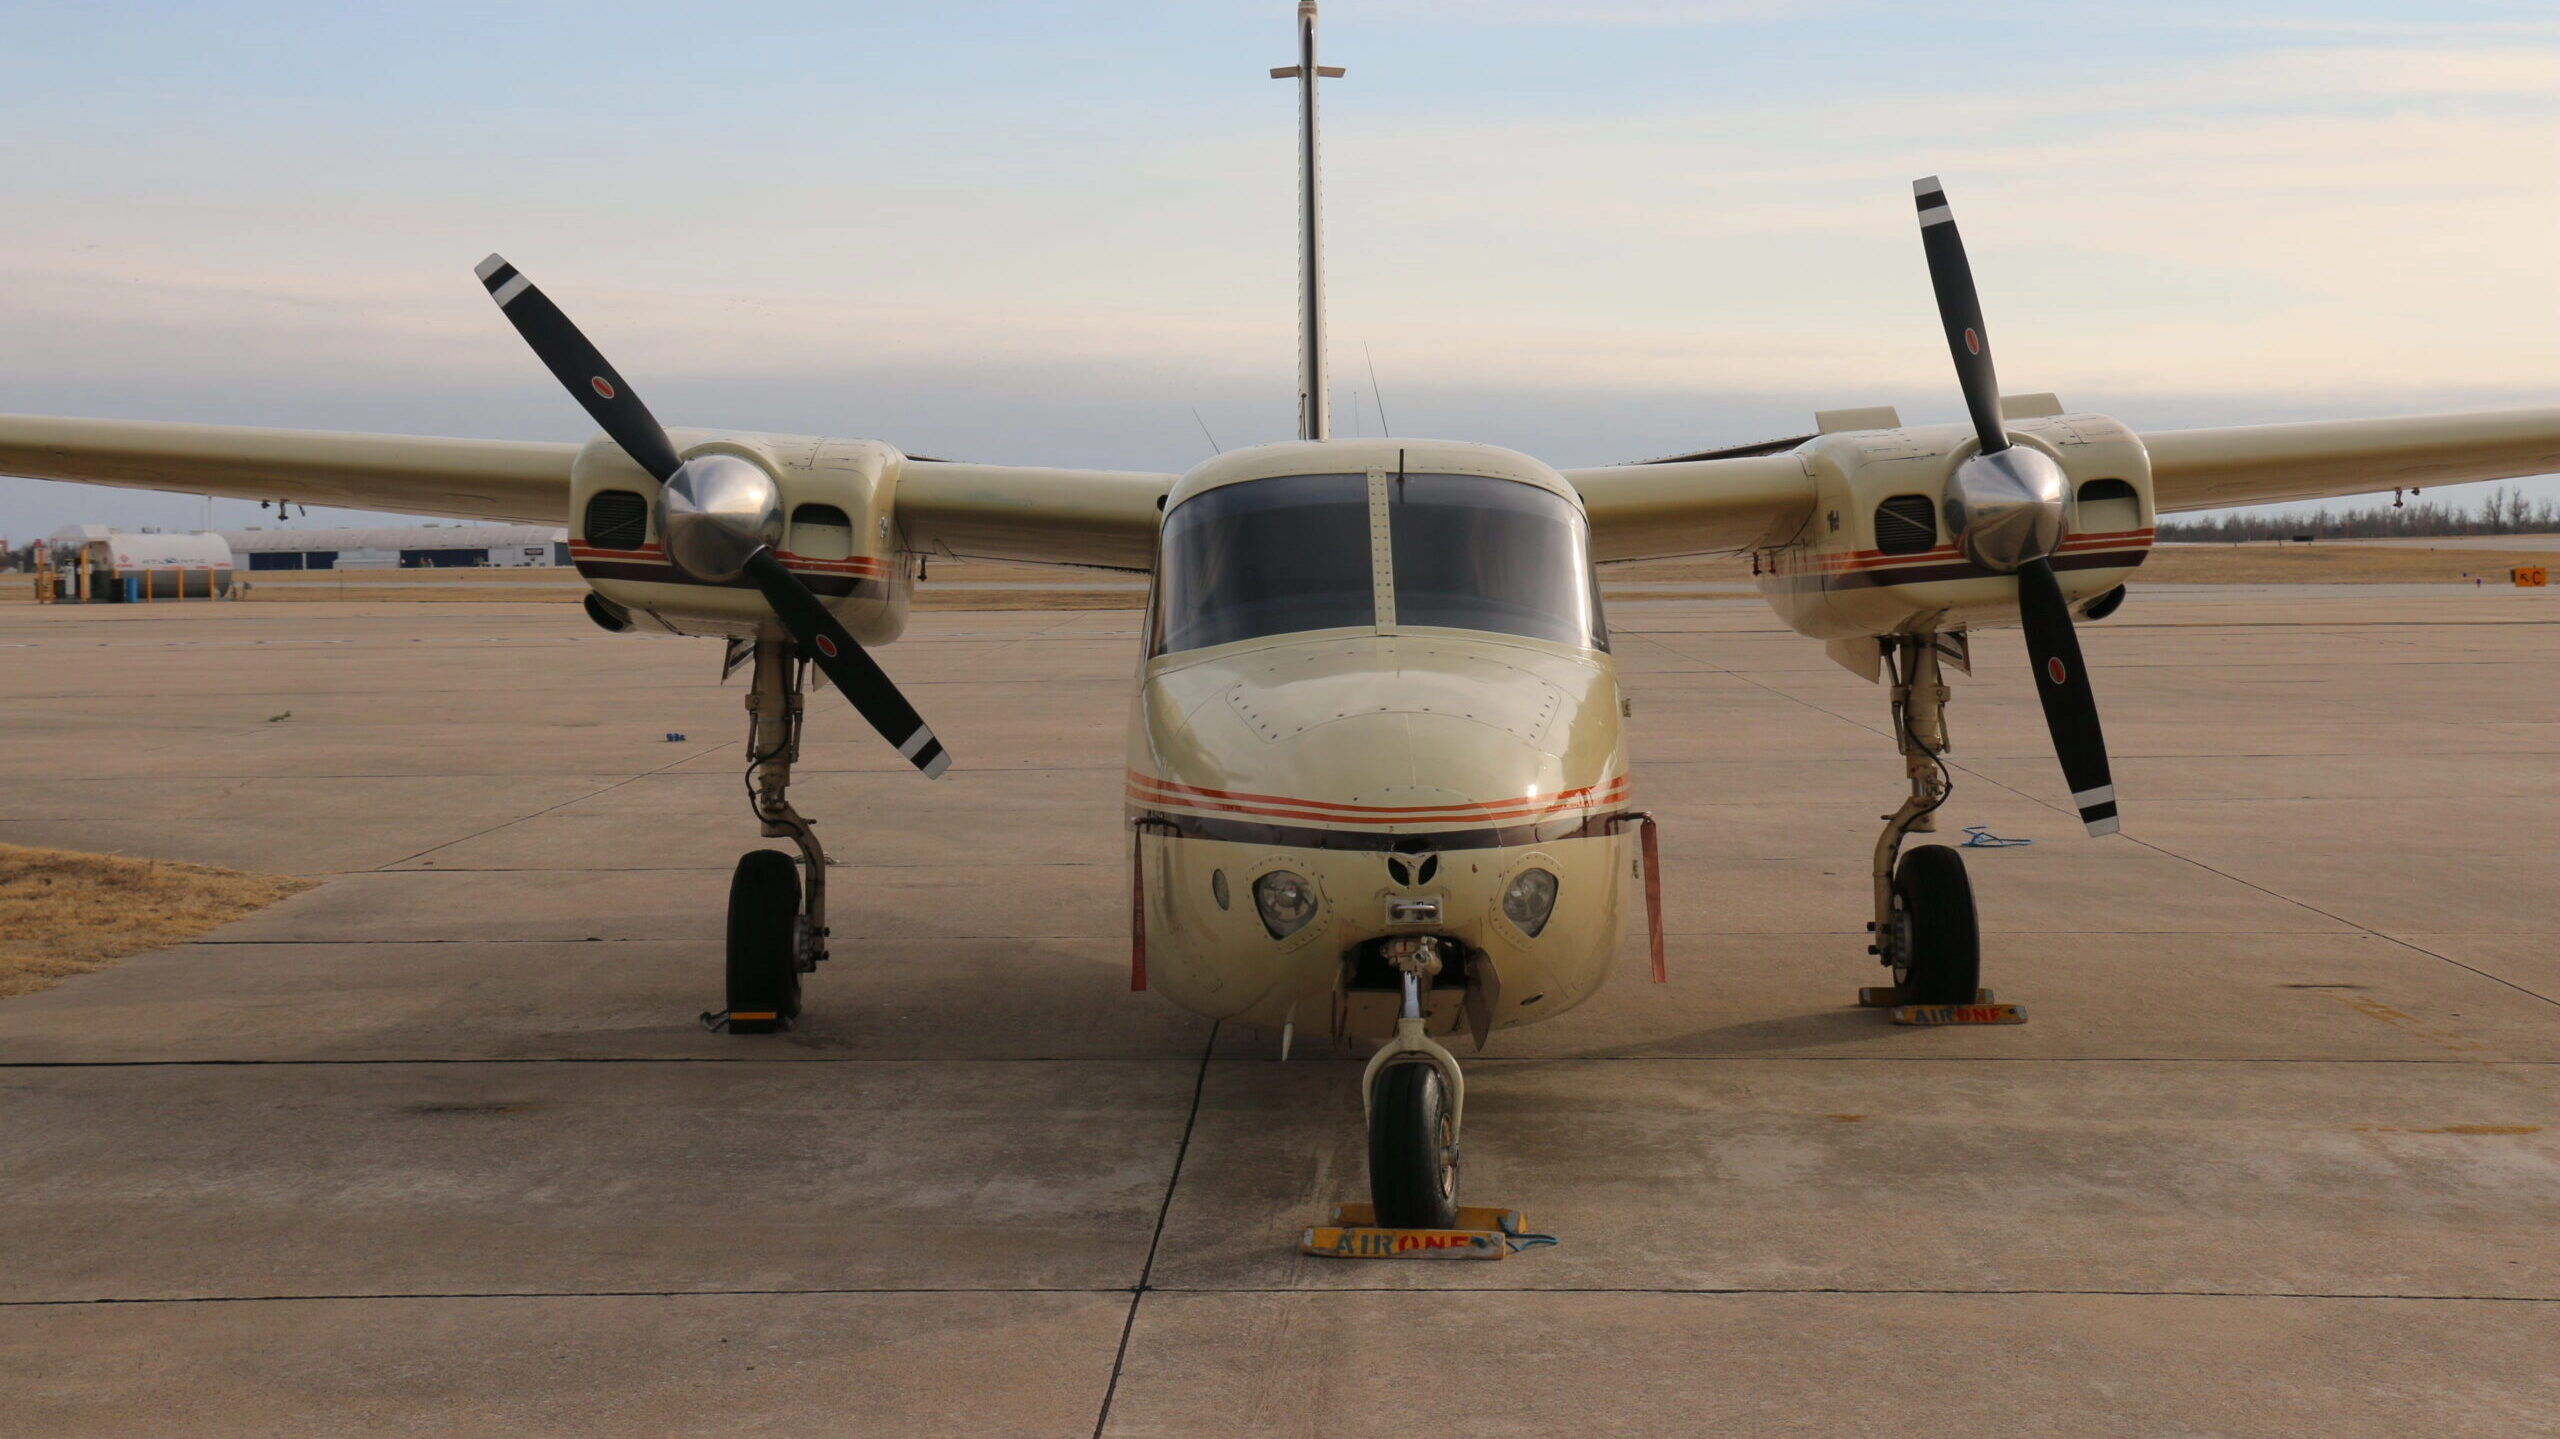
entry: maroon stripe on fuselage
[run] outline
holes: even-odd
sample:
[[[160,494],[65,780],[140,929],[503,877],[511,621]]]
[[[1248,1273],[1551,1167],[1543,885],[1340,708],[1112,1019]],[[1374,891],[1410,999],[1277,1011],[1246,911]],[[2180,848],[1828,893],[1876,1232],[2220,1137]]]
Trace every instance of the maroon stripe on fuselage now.
[[[755,590],[754,583],[742,575],[726,581],[706,581],[687,574],[670,564],[582,559],[575,562],[575,568],[585,578],[683,586]],[[890,587],[882,581],[837,574],[811,573],[794,569],[793,573],[811,592],[822,597],[837,598],[855,596],[872,599],[886,598]]]
[[[1178,837],[1304,850],[1401,852],[1442,852],[1512,847],[1609,836],[1622,815],[1616,812],[1593,815],[1574,814],[1534,823],[1489,825],[1405,833],[1280,824],[1173,812],[1130,806],[1127,813],[1133,822],[1153,827],[1168,826]]]
[[[2007,577],[1969,560],[1948,563],[1926,564],[1897,567],[1874,567],[1844,571],[1795,571],[1774,576],[1793,589],[1844,589]],[[2052,556],[2048,563],[2057,571],[2102,568],[2128,568],[2138,566],[2147,558],[2147,548],[2066,552]]]

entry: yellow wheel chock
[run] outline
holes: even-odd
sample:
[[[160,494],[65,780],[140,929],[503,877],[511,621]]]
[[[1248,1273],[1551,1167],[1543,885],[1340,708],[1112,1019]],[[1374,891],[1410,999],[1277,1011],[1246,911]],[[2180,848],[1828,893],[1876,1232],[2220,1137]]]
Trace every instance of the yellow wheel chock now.
[[[1456,1229],[1403,1229],[1377,1226],[1374,1206],[1363,1203],[1337,1204],[1329,1223],[1308,1228],[1301,1237],[1301,1253],[1319,1257],[1377,1259],[1500,1259],[1517,1250],[1556,1244],[1554,1236],[1526,1233],[1521,1211],[1481,1206],[1459,1206]]]
[[[1926,1026],[2001,1024],[2021,1024],[2027,1021],[2024,1009],[2016,1004],[1994,1003],[1991,989],[1978,989],[1973,1004],[1927,1005],[1907,1002],[1899,986],[1861,987],[1858,999],[1859,1007],[1891,1009],[1890,1019],[1895,1025]]]

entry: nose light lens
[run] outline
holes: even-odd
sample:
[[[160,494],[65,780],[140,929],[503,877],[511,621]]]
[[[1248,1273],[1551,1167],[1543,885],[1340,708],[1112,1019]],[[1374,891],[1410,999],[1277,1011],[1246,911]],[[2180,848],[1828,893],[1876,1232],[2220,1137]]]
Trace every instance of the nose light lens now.
[[[1268,932],[1276,939],[1287,938],[1305,926],[1316,913],[1316,896],[1314,887],[1304,876],[1285,870],[1275,870],[1256,878],[1252,888],[1257,910]]]
[[[1551,916],[1559,891],[1559,882],[1556,876],[1542,868],[1529,868],[1516,875],[1506,888],[1501,901],[1504,916],[1525,935],[1534,938],[1539,935]]]

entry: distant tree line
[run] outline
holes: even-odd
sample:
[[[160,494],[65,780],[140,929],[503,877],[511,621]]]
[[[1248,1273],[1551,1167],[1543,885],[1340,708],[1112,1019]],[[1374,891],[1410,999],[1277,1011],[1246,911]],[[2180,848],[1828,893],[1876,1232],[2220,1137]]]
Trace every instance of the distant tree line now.
[[[2160,520],[2157,529],[2158,540],[2181,542],[2236,542],[2291,539],[2301,536],[2350,539],[2488,535],[2560,532],[2560,500],[2546,498],[2537,502],[2520,491],[2501,486],[2472,508],[2425,499],[2409,499],[2400,504],[2338,511],[2325,507],[2308,513],[2246,514]]]

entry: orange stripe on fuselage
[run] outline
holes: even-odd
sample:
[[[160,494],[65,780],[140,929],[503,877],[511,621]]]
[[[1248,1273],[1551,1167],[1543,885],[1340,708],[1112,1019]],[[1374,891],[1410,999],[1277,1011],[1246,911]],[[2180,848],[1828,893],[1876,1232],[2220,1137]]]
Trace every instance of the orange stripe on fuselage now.
[[[883,560],[867,556],[856,556],[843,560],[824,560],[802,556],[786,551],[775,551],[776,556],[787,568],[806,573],[848,574],[868,578],[884,577],[889,571]],[[572,559],[625,562],[667,563],[661,544],[652,543],[631,550],[609,549],[573,541],[569,546]]]
[[[1939,564],[1966,558],[1956,544],[1944,543],[1922,552],[1891,555],[1872,549],[1786,559],[1787,550],[1774,551],[1771,568],[1777,573],[1846,573],[1866,570]],[[2058,547],[2056,553],[2075,553],[2114,548],[2148,548],[2156,531],[2145,529],[2071,536]]]
[[[1604,782],[1544,798],[1532,797],[1436,806],[1373,806],[1224,791],[1179,784],[1132,771],[1129,775],[1129,797],[1140,802],[1219,812],[1359,825],[1492,822],[1535,818],[1625,799],[1630,777],[1621,775]]]

